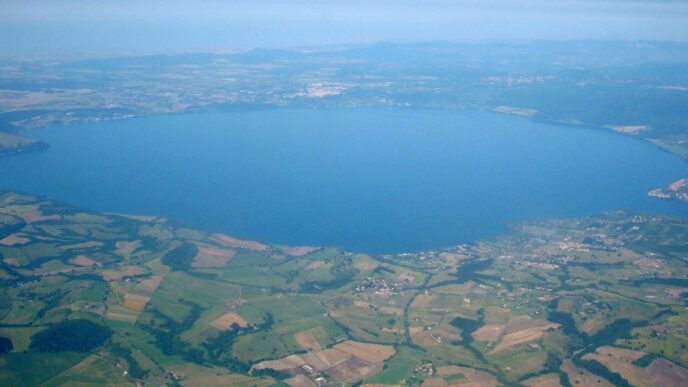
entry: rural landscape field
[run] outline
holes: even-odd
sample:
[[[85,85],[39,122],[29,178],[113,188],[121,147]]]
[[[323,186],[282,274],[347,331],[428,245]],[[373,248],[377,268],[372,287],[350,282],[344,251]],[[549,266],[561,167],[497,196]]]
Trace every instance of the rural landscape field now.
[[[483,387],[688,386],[688,5],[681,1],[491,0],[274,1],[88,1],[0,0],[0,386]]]
[[[278,385],[307,386],[337,383],[376,385],[557,385],[685,385],[688,381],[688,362],[685,295],[688,284],[685,257],[688,222],[680,219],[615,212],[592,218],[539,222],[522,226],[500,239],[413,254],[371,256],[332,248],[275,246],[177,226],[165,218],[92,213],[29,195],[5,192],[0,198],[3,268],[0,381],[3,385],[158,384],[207,385]]]

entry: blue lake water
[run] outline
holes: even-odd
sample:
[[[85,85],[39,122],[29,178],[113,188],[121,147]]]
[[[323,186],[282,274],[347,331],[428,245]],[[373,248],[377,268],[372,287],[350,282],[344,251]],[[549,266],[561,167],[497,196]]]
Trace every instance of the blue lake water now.
[[[665,185],[688,173],[686,163],[644,141],[597,130],[538,124],[522,118],[483,112],[383,109],[325,110],[285,110],[173,115],[47,129],[32,133],[52,146],[46,151],[0,159],[0,188],[40,194],[84,208],[103,211],[164,215],[185,225],[262,241],[293,245],[326,245],[373,253],[409,251],[448,246],[502,234],[508,225],[537,218],[583,216],[620,208],[687,216],[687,204],[661,201],[645,196],[648,190]]]

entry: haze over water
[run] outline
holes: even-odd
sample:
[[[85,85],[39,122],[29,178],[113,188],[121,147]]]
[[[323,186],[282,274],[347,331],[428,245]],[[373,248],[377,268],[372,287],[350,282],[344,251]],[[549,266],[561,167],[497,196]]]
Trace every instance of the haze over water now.
[[[37,193],[89,209],[115,212],[162,215],[190,226],[279,244],[341,246],[352,250],[373,253],[411,251],[448,246],[498,235],[510,224],[538,218],[590,215],[612,209],[625,208],[688,215],[685,203],[665,202],[646,197],[647,190],[662,186],[688,173],[688,167],[680,159],[638,139],[595,130],[539,124],[517,117],[480,112],[379,109],[352,110],[273,110],[162,116],[49,129],[37,134],[52,146],[46,151],[0,159],[0,188]]]

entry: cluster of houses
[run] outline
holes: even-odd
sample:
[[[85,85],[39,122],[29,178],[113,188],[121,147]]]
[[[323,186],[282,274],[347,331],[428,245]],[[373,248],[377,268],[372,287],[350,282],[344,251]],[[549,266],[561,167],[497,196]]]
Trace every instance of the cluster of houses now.
[[[422,375],[426,377],[431,377],[435,374],[435,370],[434,365],[430,362],[424,362],[418,366],[414,369],[414,374],[418,374]]]
[[[311,379],[314,382],[319,386],[323,386],[327,384],[327,378],[319,371],[314,367],[308,364],[302,364],[301,368]]]
[[[403,289],[403,283],[389,283],[386,279],[382,278],[372,277],[368,277],[355,286],[354,293],[364,293],[373,290],[375,294],[384,297],[388,297],[400,293]]]

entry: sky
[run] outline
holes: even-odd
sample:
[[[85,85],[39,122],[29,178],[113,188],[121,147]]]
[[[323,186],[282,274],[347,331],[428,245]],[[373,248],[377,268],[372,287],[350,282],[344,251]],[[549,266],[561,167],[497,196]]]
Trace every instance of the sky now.
[[[435,40],[465,42],[543,40],[649,40],[688,41],[688,0],[437,0],[321,0],[317,1],[291,0],[203,1],[147,0],[0,0],[0,57],[92,55],[105,55],[121,53],[136,53],[205,51],[222,52],[260,47],[274,48],[376,43],[381,41],[410,42]]]

